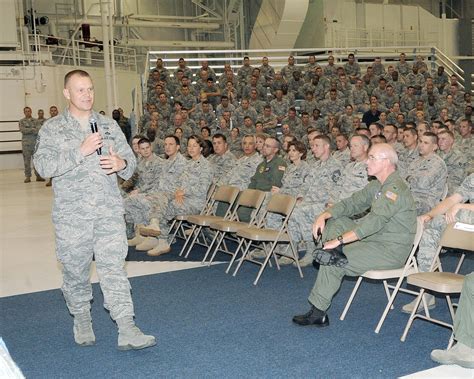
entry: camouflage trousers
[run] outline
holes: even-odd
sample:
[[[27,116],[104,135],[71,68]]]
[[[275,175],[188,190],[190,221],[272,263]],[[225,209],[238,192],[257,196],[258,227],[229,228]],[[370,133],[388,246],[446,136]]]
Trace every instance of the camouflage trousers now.
[[[474,273],[467,274],[464,280],[461,294],[454,320],[454,334],[456,340],[474,349],[474,315],[472,311],[474,308]]]
[[[141,224],[148,225],[154,213],[162,214],[161,209],[165,209],[168,204],[168,197],[166,193],[162,192],[154,192],[156,193],[144,194],[138,194],[126,197],[124,200],[125,216],[126,223]]]
[[[185,198],[184,203],[179,205],[174,199],[168,202],[166,206],[158,208],[153,209],[151,216],[151,218],[157,218],[159,221],[161,233],[159,238],[168,240],[169,236],[169,222],[179,215],[199,214],[201,210],[204,205],[201,201],[194,201]],[[173,241],[168,241],[169,244]]]
[[[317,216],[323,212],[325,208],[325,205],[321,203],[315,203],[301,202],[303,203],[297,204],[289,220],[288,227],[290,235],[295,244],[302,242],[306,245],[304,249],[308,252],[314,250],[315,246],[313,242],[312,226]]]
[[[436,253],[443,232],[447,225],[444,215],[440,215],[433,218],[430,222],[426,224],[421,238],[417,255],[417,259],[419,271],[424,272],[428,272]],[[463,209],[458,211],[455,217],[456,221],[474,224],[474,212]]]
[[[34,153],[35,147],[35,143],[33,142],[27,142],[23,141],[22,144],[22,152],[24,163],[24,173],[26,178],[30,178],[32,174],[32,168],[31,170],[32,162],[32,158]],[[35,169],[35,175],[38,176],[38,175]]]
[[[63,280],[62,291],[70,313],[74,315],[90,310],[90,303],[92,299],[92,288],[89,280],[91,263],[94,255],[100,284],[104,297],[104,307],[110,312],[110,316],[115,320],[122,317],[135,315],[130,290],[130,286],[124,266],[128,249],[126,237],[124,220],[122,216],[101,215],[97,217],[88,219],[80,218],[75,215],[59,216],[55,221],[56,243],[56,252],[58,260],[62,263]]]

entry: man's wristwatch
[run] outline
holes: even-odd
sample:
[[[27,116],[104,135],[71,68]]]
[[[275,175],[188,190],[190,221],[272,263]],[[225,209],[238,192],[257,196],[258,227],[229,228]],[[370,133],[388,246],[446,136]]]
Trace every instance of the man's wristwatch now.
[[[123,160],[125,164],[125,166],[121,169],[124,170],[127,168],[128,164],[127,160],[125,159],[123,159]]]
[[[343,236],[341,235],[340,234],[337,238],[337,239],[340,243],[342,246],[344,244],[343,240]]]

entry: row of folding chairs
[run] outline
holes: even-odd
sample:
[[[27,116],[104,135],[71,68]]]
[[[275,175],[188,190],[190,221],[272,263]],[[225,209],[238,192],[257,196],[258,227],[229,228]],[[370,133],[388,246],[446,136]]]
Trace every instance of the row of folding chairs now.
[[[179,255],[187,258],[196,244],[207,247],[203,260],[210,266],[220,252],[231,255],[231,259],[225,273],[229,273],[234,263],[239,261],[233,273],[235,277],[245,260],[261,266],[253,285],[257,284],[265,268],[271,264],[272,256],[279,271],[278,256],[285,256],[293,260],[297,267],[300,277],[304,277],[299,265],[297,251],[288,231],[288,221],[296,204],[296,198],[283,194],[271,194],[267,206],[263,206],[268,193],[259,190],[249,189],[241,191],[237,187],[223,185],[212,189],[205,206],[199,215],[186,215],[175,218],[171,227],[173,238],[180,238],[186,239]],[[267,228],[265,222],[269,213],[281,215],[281,226],[277,229]],[[264,250],[265,257],[262,261],[252,258],[250,247],[258,247]],[[238,211],[244,207],[252,210],[249,222],[240,221]],[[223,216],[216,215],[217,204],[227,204],[227,210]],[[280,250],[275,248],[280,244],[286,244],[286,249]],[[229,248],[229,242],[238,245],[235,250]],[[184,225],[188,227],[187,232]]]

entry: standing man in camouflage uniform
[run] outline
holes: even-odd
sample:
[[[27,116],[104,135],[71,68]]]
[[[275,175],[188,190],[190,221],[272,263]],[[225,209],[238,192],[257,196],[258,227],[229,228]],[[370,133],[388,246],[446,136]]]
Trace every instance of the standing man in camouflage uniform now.
[[[52,177],[55,196],[53,211],[53,220],[56,232],[56,253],[63,266],[63,292],[69,311],[74,317],[74,336],[76,343],[82,346],[94,345],[95,341],[90,310],[90,303],[92,299],[92,288],[89,280],[90,266],[94,255],[104,299],[104,305],[118,325],[118,346],[119,350],[140,349],[155,345],[155,337],[142,334],[133,321],[134,313],[129,284],[124,266],[127,250],[123,204],[117,184],[116,174],[127,180],[135,169],[136,159],[116,122],[93,111],[94,90],[91,78],[86,71],[74,70],[65,75],[63,93],[69,104],[68,108],[60,115],[46,122],[39,134],[34,160],[39,173],[46,177]],[[90,119],[95,119],[99,132],[91,133]]]
[[[35,147],[38,132],[41,126],[32,116],[32,111],[30,107],[25,107],[23,110],[25,117],[19,121],[19,129],[22,135],[22,151],[24,162],[24,170],[25,176],[24,183],[31,183],[31,162]],[[45,181],[39,175],[35,172],[37,181]]]
[[[349,261],[345,264],[335,265],[320,265],[316,281],[308,299],[312,307],[306,314],[294,316],[292,321],[301,326],[312,325],[322,327],[329,326],[329,320],[326,313],[331,304],[333,297],[339,289],[345,275],[358,276],[370,269],[393,269],[401,267],[407,258],[413,243],[416,227],[416,216],[414,200],[407,185],[396,171],[397,155],[394,149],[388,144],[377,144],[369,150],[368,167],[368,174],[376,177],[366,187],[324,211],[313,224],[313,233],[316,239],[321,232],[325,250],[332,250],[340,246]],[[370,209],[370,211],[358,224],[349,218]]]

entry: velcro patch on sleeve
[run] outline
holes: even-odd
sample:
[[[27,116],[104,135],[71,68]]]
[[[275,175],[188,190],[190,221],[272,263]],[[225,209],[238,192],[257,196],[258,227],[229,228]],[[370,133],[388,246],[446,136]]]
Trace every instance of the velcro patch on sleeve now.
[[[385,194],[385,196],[389,199],[393,201],[396,201],[398,196],[398,195],[390,191],[387,191]]]
[[[278,170],[283,171],[287,170],[286,169],[286,167],[284,166],[278,166]]]

